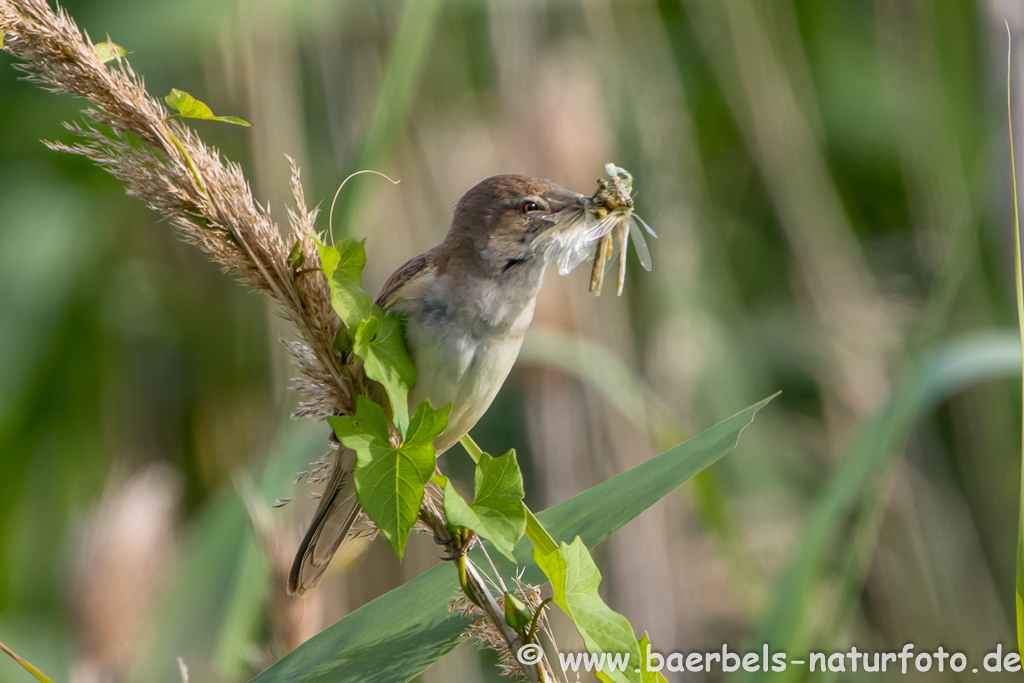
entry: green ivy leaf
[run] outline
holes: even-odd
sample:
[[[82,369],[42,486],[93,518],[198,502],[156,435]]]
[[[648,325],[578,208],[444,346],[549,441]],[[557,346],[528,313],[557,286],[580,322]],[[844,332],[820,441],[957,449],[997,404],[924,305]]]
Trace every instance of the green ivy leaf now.
[[[631,625],[625,617],[615,612],[605,604],[598,592],[601,576],[582,539],[577,535],[572,544],[563,543],[554,551],[543,553],[535,548],[533,554],[535,560],[552,584],[555,602],[570,616],[588,651],[595,654],[604,652],[610,654],[629,653],[629,663],[641,661],[639,647]],[[631,663],[624,671],[615,671],[606,667],[600,672],[607,678],[616,683],[642,683],[640,674]]]
[[[174,88],[165,98],[165,102],[171,107],[179,112],[176,116],[196,119],[220,121],[248,127],[252,125],[236,116],[215,116],[210,107],[203,102],[194,98],[187,92]]]
[[[354,480],[357,496],[364,509],[401,559],[410,532],[416,520],[424,495],[424,487],[434,474],[436,456],[432,441],[446,429],[449,407],[434,411],[425,401],[418,407],[411,419],[408,438],[397,448],[390,441],[388,420],[382,407],[363,396],[358,396],[356,415],[349,417],[333,417],[328,419],[338,439],[346,446],[356,451],[357,459]]]
[[[101,63],[106,63],[112,61],[118,57],[128,56],[129,52],[119,45],[110,41],[106,42],[96,43],[93,47],[94,51]]]
[[[345,238],[332,247],[322,244],[319,240],[315,241],[319,253],[323,271],[330,285],[332,306],[347,327],[353,329],[371,317],[372,309],[372,297],[361,288],[361,274],[366,262],[365,250],[363,242],[350,238]]]
[[[388,314],[378,306],[373,306],[373,313],[370,318],[359,325],[354,334],[354,351],[363,361],[367,376],[383,385],[390,399],[394,423],[404,437],[409,429],[408,394],[416,380],[416,369],[406,347],[404,339],[404,323],[400,317]]]
[[[641,671],[642,683],[667,683],[667,681],[660,671],[653,671],[648,669],[647,655],[650,644],[650,636],[645,631],[645,636],[638,642],[641,658]]]
[[[467,505],[449,481],[444,488],[444,510],[449,524],[467,528],[492,543],[497,550],[514,562],[514,547],[526,530],[527,519],[526,510],[522,502],[524,495],[523,480],[514,449],[499,458],[493,458],[484,452],[476,467],[474,480],[475,496],[473,503]]]

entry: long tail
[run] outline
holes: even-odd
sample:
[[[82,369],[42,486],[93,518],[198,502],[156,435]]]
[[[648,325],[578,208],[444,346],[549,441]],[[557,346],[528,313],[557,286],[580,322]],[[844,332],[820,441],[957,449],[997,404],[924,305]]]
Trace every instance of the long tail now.
[[[288,590],[290,594],[303,595],[311,591],[318,583],[361,512],[361,506],[358,502],[352,480],[357,454],[350,449],[342,447],[338,452],[330,479],[313,519],[298,550],[290,572]]]

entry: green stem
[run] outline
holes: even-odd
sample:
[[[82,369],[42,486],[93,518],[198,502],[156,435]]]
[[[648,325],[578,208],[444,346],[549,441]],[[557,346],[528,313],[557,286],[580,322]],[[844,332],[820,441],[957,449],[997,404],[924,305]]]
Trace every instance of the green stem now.
[[[177,136],[168,130],[167,133],[171,141],[184,158],[191,172],[199,190],[203,195],[207,194],[204,184],[200,176],[198,169],[187,150]]]
[[[544,608],[550,603],[554,601],[553,597],[544,600],[538,607],[534,615],[529,628],[525,637],[525,643],[531,643],[535,634],[540,617]]]
[[[35,677],[41,683],[53,683],[53,681],[32,664],[23,659],[2,643],[0,643],[0,651],[2,651],[13,659]]]
[[[460,555],[456,561],[460,586],[463,592],[470,601],[479,608],[483,609],[483,606],[476,597],[474,592],[469,584],[466,563],[466,555]]]

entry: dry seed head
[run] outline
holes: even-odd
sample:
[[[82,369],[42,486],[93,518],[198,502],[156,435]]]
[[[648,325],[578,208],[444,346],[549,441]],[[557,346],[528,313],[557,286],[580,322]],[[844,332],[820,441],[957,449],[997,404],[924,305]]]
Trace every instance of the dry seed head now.
[[[317,417],[352,413],[357,389],[365,384],[359,368],[349,367],[333,344],[341,324],[331,306],[328,284],[318,269],[319,257],[312,237],[318,211],[307,209],[297,166],[289,158],[294,208],[288,212],[290,231],[307,271],[299,275],[288,261],[289,249],[267,208],[257,204],[239,165],[225,160],[179,119],[172,119],[164,105],[146,92],[143,80],[123,57],[104,64],[91,42],[63,10],[53,11],[44,0],[0,0],[0,28],[4,35],[4,49],[23,62],[16,66],[29,80],[55,92],[69,94],[86,99],[85,122],[65,125],[78,139],[75,143],[47,142],[52,149],[85,156],[123,182],[129,195],[137,197],[179,229],[184,239],[205,251],[209,257],[245,284],[269,294],[279,305],[279,311],[297,328],[300,340],[289,344],[290,355],[304,378],[296,385],[308,397],[296,414]]]

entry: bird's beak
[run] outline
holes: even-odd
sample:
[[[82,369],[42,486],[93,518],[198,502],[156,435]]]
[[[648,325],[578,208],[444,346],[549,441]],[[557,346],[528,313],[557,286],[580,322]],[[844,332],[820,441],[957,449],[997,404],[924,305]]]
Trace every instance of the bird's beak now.
[[[559,188],[558,192],[547,193],[545,196],[552,210],[541,218],[553,224],[563,223],[570,217],[574,215],[583,216],[589,211],[593,202],[590,197]]]

